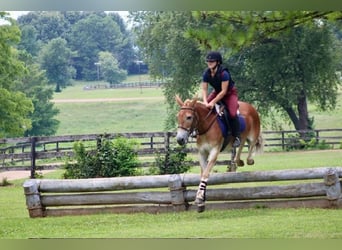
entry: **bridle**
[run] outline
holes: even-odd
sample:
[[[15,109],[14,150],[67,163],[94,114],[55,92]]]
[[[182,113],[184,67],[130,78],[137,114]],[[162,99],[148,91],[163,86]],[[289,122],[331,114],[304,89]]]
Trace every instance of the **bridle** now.
[[[178,128],[182,129],[186,131],[187,131],[188,135],[190,135],[194,132],[196,132],[197,135],[202,135],[206,133],[208,131],[215,121],[218,114],[216,114],[210,122],[208,127],[202,131],[200,131],[198,130],[199,120],[198,115],[194,107],[183,106],[180,110],[190,110],[193,114],[194,119],[192,123],[190,128],[186,128],[182,126],[179,125]],[[208,119],[210,115],[213,111],[213,109],[210,109],[210,110],[204,119],[204,121]]]

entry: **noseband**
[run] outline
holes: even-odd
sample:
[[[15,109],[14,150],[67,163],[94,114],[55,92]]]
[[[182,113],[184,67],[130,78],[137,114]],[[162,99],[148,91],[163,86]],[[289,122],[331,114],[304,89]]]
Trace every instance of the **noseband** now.
[[[214,122],[217,116],[216,114],[214,118],[212,121],[211,121],[208,127],[208,128],[203,131],[202,132],[198,131],[199,120],[198,115],[195,111],[195,108],[191,107],[181,107],[180,111],[181,110],[191,110],[194,115],[194,120],[192,123],[190,128],[185,128],[181,126],[178,126],[178,128],[182,129],[188,132],[189,135],[196,131],[196,134],[201,135],[206,133],[210,128]],[[204,121],[209,117],[213,110],[214,109],[210,109],[210,110],[204,119]]]

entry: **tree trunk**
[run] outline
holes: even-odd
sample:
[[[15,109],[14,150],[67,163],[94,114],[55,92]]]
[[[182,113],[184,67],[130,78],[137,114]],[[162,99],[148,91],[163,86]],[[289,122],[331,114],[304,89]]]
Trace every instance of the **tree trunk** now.
[[[284,110],[286,111],[290,118],[296,130],[307,130],[311,129],[310,126],[308,116],[308,111],[307,100],[304,89],[299,93],[297,105],[298,116],[295,111],[292,107],[287,106],[283,106]],[[300,135],[303,139],[304,138],[306,133],[301,132]]]
[[[299,119],[298,124],[298,128],[295,129],[299,130],[309,130],[310,128],[309,124],[308,113],[307,98],[304,90],[301,90],[301,92],[298,98],[297,108],[298,112]],[[306,133],[300,132],[301,137],[304,138]]]
[[[290,118],[296,130],[299,130],[299,120],[293,108],[291,107],[284,107],[285,112],[286,111]]]

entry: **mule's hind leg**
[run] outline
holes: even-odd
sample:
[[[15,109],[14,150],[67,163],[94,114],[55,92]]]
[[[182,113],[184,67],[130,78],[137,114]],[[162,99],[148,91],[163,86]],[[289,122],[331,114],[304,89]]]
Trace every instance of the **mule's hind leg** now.
[[[246,138],[244,137],[241,138],[241,143],[238,150],[235,160],[235,161],[237,165],[238,166],[242,167],[244,166],[244,162],[245,161],[241,160],[241,154],[246,141]]]
[[[227,172],[236,172],[237,168],[237,165],[235,160],[236,156],[236,148],[234,147],[232,147],[231,152],[231,159],[228,164],[227,168]]]
[[[252,141],[249,144],[248,154],[247,159],[247,164],[249,165],[253,165],[254,163],[253,155],[255,146],[256,144],[256,140]]]

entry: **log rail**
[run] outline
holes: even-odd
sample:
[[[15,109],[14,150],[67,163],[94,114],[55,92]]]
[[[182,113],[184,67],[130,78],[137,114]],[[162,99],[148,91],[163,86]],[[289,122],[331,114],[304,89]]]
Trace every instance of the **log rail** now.
[[[37,217],[102,213],[110,212],[115,213],[129,213],[140,212],[155,213],[176,211],[197,210],[192,203],[195,199],[196,189],[187,189],[198,185],[200,178],[198,174],[177,174],[173,175],[143,176],[87,179],[58,180],[46,179],[29,179],[23,185],[27,207],[31,218]],[[227,173],[214,173],[209,177],[207,195],[207,209],[258,208],[300,207],[342,208],[342,199],[340,178],[342,178],[342,167],[317,168],[290,170],[260,171]],[[257,184],[257,182],[268,182],[263,186],[258,185],[243,187],[226,187],[233,183],[248,183],[248,182]],[[292,181],[284,185],[283,181]]]

